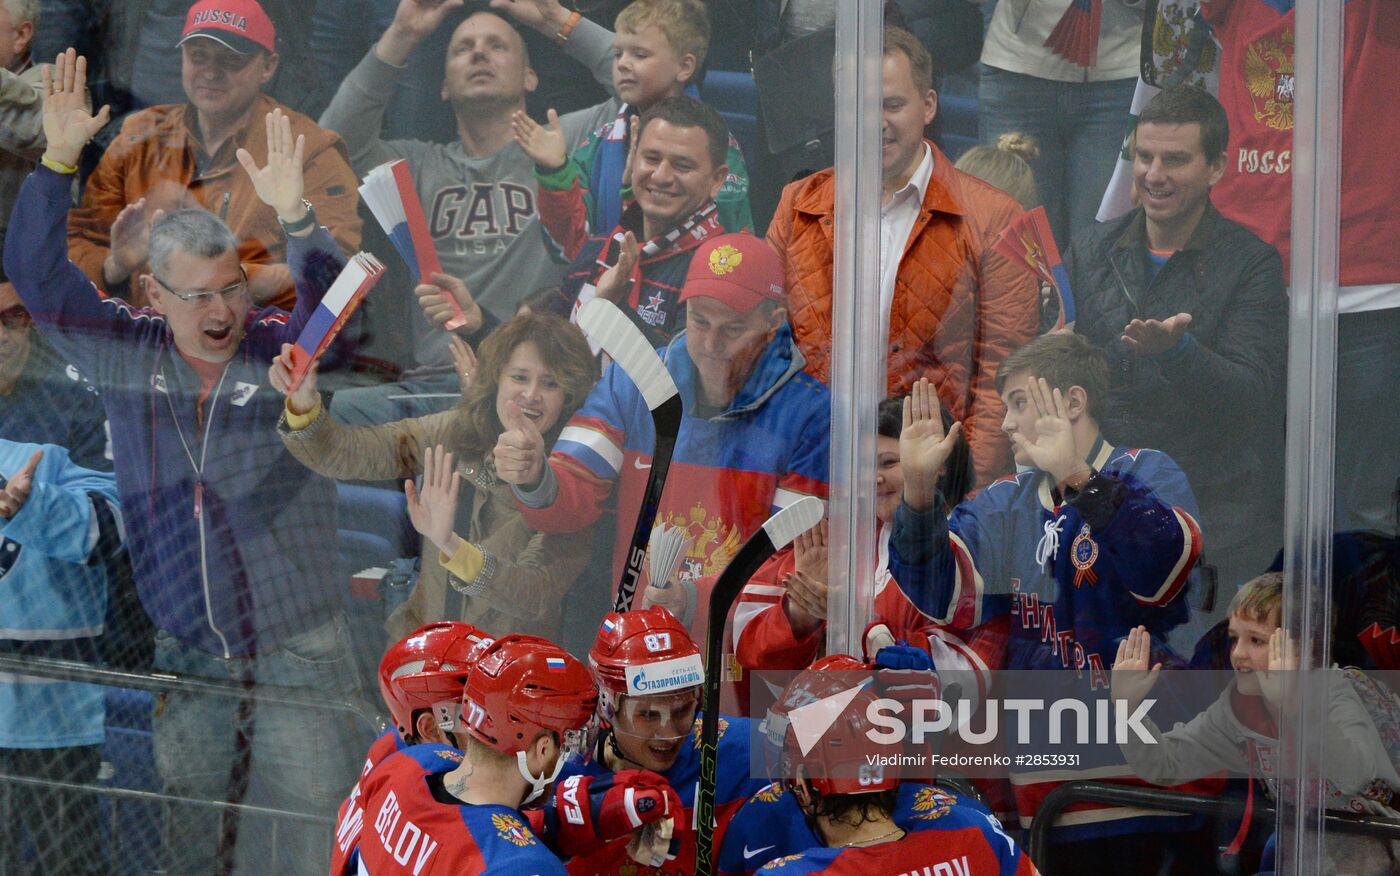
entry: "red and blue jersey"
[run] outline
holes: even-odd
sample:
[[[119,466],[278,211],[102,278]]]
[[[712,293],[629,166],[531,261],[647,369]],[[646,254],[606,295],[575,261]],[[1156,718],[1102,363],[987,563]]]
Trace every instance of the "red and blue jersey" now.
[[[387,758],[363,778],[364,826],[350,863],[361,876],[433,876],[508,873],[523,876],[560,876],[566,872],[562,864],[530,829],[528,819],[517,809],[500,805],[474,805],[454,803],[442,786],[443,777],[461,764],[462,753],[445,745],[429,744],[410,747]]]
[[[361,773],[350,794],[338,810],[336,831],[331,853],[331,876],[348,876],[352,871],[351,856],[358,841],[363,822],[362,780],[383,760],[408,746],[394,729],[389,729],[379,736],[370,747]]]
[[[700,770],[699,734],[700,724],[698,717],[691,734],[681,746],[675,764],[661,774],[676,791],[685,809],[684,817],[676,820],[674,837],[679,843],[676,854],[655,868],[635,863],[625,851],[630,837],[614,841],[595,853],[571,858],[567,871],[578,876],[595,876],[599,874],[628,873],[634,876],[693,876],[696,851],[695,806]],[[768,783],[767,777],[751,775],[749,746],[751,728],[748,719],[721,717],[719,721],[718,754],[716,778],[714,848],[720,848],[731,819],[748,798]],[[577,773],[592,776],[590,792],[595,797],[607,789],[612,772],[596,759],[587,761],[570,758],[562,770],[559,782]]]
[[[995,817],[980,803],[937,786],[914,783],[900,784],[892,820],[908,834],[900,842],[861,848],[825,848],[808,825],[792,794],[780,783],[773,783],[752,796],[734,818],[718,858],[718,872],[730,876],[757,872],[854,874],[872,876],[930,872],[995,876],[1023,876],[1037,872],[1029,860],[1003,829]],[[847,852],[876,852],[880,854],[847,856]],[[942,862],[948,862],[944,869],[935,869]]]
[[[803,372],[803,360],[785,323],[761,354],[743,388],[726,408],[709,416],[696,415],[701,402],[699,382],[683,333],[659,352],[678,387],[685,409],[656,521],[685,529],[696,549],[683,563],[678,575],[689,581],[719,574],[742,544],[774,511],[810,494],[825,498],[829,445],[830,395],[826,387]],[[656,430],[644,399],[626,373],[613,364],[562,431],[549,460],[557,490],[545,508],[520,503],[525,522],[540,532],[574,532],[594,522],[606,511],[615,484],[617,520],[633,521],[641,504],[650,470]],[[620,574],[630,546],[631,524],[617,527],[613,575]]]

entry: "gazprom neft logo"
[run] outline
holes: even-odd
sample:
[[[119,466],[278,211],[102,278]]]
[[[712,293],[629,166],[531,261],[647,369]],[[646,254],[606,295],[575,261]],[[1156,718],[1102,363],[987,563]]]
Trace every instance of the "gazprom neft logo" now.
[[[628,695],[645,695],[665,693],[703,684],[704,678],[703,663],[698,655],[688,655],[645,665],[629,672],[626,681]]]

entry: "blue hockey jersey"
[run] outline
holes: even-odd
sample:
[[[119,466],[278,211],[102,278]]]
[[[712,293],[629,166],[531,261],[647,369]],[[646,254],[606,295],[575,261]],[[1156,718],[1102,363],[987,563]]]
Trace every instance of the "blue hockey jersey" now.
[[[1122,636],[1141,623],[1158,638],[1187,619],[1188,608],[1182,594],[1192,579],[1202,543],[1196,502],[1183,473],[1167,455],[1154,450],[1114,448],[1100,437],[1086,459],[1096,472],[1081,492],[1066,501],[1055,495],[1049,475],[1036,469],[998,480],[946,517],[939,504],[922,515],[902,505],[896,514],[890,547],[890,571],[919,609],[961,630],[1005,614],[1013,620],[1003,669],[1067,668],[1105,674]]]
[[[1099,437],[1085,460],[1096,472],[1079,492],[1067,498],[1056,495],[1050,475],[1035,469],[998,480],[945,517],[940,504],[923,514],[902,505],[896,514],[891,538],[890,571],[919,609],[963,631],[998,617],[1009,616],[1009,637],[1003,670],[1069,670],[1085,679],[1082,696],[1105,697],[1118,644],[1134,626],[1144,625],[1154,638],[1154,657],[1170,665],[1179,660],[1166,642],[1167,634],[1187,621],[1190,612],[1185,598],[1202,545],[1197,503],[1184,474],[1167,455],[1156,450],[1115,448]],[[1063,780],[1133,776],[1112,745],[1096,749],[1097,762],[1067,769],[1012,768],[1012,781],[1023,826],[1028,826],[1044,797]],[[1141,810],[1096,804],[1075,804],[1056,828],[1056,840],[1186,826],[1184,819],[1145,817]],[[1047,725],[1043,712],[1033,716],[1033,742],[1042,744]],[[1044,694],[1044,690],[1007,689],[1006,696]]]

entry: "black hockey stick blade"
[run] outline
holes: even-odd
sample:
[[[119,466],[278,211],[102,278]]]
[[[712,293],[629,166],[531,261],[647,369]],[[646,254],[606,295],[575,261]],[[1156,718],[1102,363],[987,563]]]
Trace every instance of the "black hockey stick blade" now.
[[[705,672],[700,751],[700,778],[695,808],[697,815],[696,876],[714,876],[714,801],[716,788],[719,705],[724,631],[730,610],[743,588],[755,572],[769,559],[798,535],[816,525],[826,512],[822,500],[808,496],[774,513],[744,544],[719,576],[711,593],[706,645]]]
[[[651,532],[658,512],[660,500],[683,415],[683,407],[678,390],[664,363],[642,333],[622,311],[607,300],[596,298],[583,305],[578,314],[578,324],[623,370],[638,388],[652,415],[655,438],[650,470],[630,542],[627,558],[616,591],[614,610],[620,612],[629,610],[643,569]]]

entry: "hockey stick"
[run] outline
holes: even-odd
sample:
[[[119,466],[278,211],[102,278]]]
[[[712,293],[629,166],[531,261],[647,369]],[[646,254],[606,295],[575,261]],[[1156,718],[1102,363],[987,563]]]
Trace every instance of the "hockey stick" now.
[[[717,579],[710,596],[706,649],[700,751],[700,777],[695,808],[697,814],[696,859],[695,876],[713,876],[714,802],[716,789],[719,706],[723,638],[729,612],[740,593],[751,577],[766,561],[798,535],[814,526],[825,513],[824,502],[811,496],[802,498],[774,514],[747,540]]]
[[[641,575],[651,534],[683,415],[683,405],[676,385],[660,357],[647,341],[642,333],[620,309],[605,299],[595,298],[585,304],[577,313],[577,322],[584,332],[618,364],[638,388],[652,416],[655,438],[650,471],[634,527],[626,562],[619,580],[613,610],[623,612],[630,610],[636,587]]]

